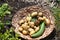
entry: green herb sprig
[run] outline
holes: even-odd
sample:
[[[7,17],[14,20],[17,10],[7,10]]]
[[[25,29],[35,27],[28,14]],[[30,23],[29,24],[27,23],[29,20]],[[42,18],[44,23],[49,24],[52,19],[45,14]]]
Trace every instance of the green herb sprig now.
[[[6,3],[4,3],[0,8],[0,17],[6,16],[6,14],[11,14],[9,5]]]
[[[54,17],[55,17],[55,22],[57,31],[59,31],[60,29],[60,8],[56,7],[53,7],[52,9]]]

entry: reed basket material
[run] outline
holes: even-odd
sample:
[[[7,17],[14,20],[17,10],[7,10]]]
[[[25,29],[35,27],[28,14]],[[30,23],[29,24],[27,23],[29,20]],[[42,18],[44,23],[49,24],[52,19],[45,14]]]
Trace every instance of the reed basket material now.
[[[12,24],[14,28],[15,26],[15,30],[13,30],[21,36],[19,37],[21,37],[28,40],[39,40],[46,37],[54,30],[55,26],[54,24],[55,20],[53,16],[51,11],[49,9],[45,9],[42,7],[38,5],[35,5],[31,6],[23,8],[16,12],[17,13],[13,16],[12,20]],[[44,13],[42,14],[47,17],[49,20],[50,18],[51,24],[47,27],[46,27],[44,32],[41,36],[36,38],[32,38],[28,35],[24,35],[18,31],[18,29],[20,26],[18,24],[19,20],[20,20],[24,17],[28,15],[30,13],[35,11],[40,12],[40,11]]]

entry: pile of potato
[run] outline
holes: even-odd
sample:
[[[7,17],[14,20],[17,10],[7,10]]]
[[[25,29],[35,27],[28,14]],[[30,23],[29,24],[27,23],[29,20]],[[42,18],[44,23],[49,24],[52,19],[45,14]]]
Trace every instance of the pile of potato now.
[[[48,25],[50,24],[50,20],[48,19],[44,16],[43,17],[43,13],[41,12],[37,13],[39,12],[32,12],[31,14],[27,14],[29,15],[25,17],[19,21],[19,26],[20,24],[19,30],[22,34],[27,35],[31,35],[37,32],[40,28],[38,24],[40,24],[41,21],[45,21],[45,24]],[[36,17],[36,21],[35,22],[31,21],[34,17]]]

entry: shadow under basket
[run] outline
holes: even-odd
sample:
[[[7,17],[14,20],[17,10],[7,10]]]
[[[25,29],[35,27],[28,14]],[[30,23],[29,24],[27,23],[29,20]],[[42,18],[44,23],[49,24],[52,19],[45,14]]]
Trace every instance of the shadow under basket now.
[[[32,6],[31,6],[23,8],[16,12],[17,13],[13,16],[12,20],[12,24],[14,28],[15,26],[15,30],[13,30],[21,36],[19,37],[21,37],[28,40],[38,40],[42,39],[46,37],[53,31],[55,27],[54,23],[55,21],[54,16],[53,16],[51,11],[48,9],[46,9],[38,5],[34,5]],[[28,15],[30,13],[31,15],[31,12],[36,12],[34,11],[38,12],[42,12],[44,17],[45,15],[49,20],[50,18],[51,23],[47,28],[46,26],[44,33],[40,36],[36,38],[32,38],[28,35],[24,35],[18,31],[19,26],[18,22],[19,24],[19,20],[20,20],[24,17]]]

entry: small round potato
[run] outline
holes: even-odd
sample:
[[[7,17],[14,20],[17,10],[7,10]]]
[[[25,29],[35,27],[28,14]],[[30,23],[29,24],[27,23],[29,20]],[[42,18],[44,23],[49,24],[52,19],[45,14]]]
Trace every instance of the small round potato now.
[[[35,32],[37,32],[39,30],[39,26],[35,28]]]
[[[39,17],[38,20],[45,20],[41,17]]]
[[[30,22],[30,25],[34,25],[34,22]]]
[[[33,29],[34,25],[34,22],[29,22],[29,27],[30,25]]]
[[[38,16],[42,16],[43,14],[44,13],[40,12],[39,11]]]
[[[29,35],[31,35],[35,33],[34,29],[33,31],[31,31]]]
[[[27,29],[31,27],[29,26],[27,26]]]
[[[32,12],[31,16],[33,17],[37,15],[39,13],[35,12]]]
[[[46,18],[45,21],[48,26],[50,24],[50,20]]]
[[[28,25],[27,21],[26,23],[25,21],[24,25]]]
[[[33,18],[30,17],[26,17],[26,20],[29,21]]]
[[[19,27],[19,31],[23,31],[23,28],[21,27]]]
[[[21,32],[25,35],[29,34],[28,33],[28,31],[24,30]]]
[[[24,24],[24,20],[23,19],[19,21],[20,26],[23,22]]]
[[[44,21],[46,18],[44,15],[43,17]]]
[[[34,26],[34,29],[36,29],[36,26]]]
[[[29,32],[34,30],[35,29],[29,28],[28,30]]]
[[[26,30],[27,29],[27,25],[23,24],[22,25],[21,27]]]

